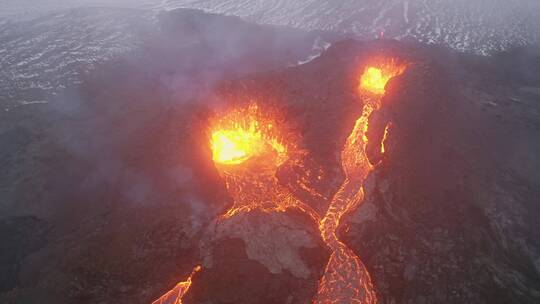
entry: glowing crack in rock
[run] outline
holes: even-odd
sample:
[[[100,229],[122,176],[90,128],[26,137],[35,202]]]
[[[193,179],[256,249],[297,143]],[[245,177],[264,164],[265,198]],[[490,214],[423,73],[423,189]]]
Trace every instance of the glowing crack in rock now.
[[[171,290],[152,303],[153,304],[182,304],[182,298],[189,289],[192,283],[192,276],[197,272],[201,270],[201,266],[196,266],[190,276],[184,281],[180,282]]]
[[[385,128],[383,136],[381,143],[381,147],[380,150],[381,154],[384,154],[386,150],[385,145],[386,140],[387,140],[389,129],[391,127],[391,123],[388,123]]]

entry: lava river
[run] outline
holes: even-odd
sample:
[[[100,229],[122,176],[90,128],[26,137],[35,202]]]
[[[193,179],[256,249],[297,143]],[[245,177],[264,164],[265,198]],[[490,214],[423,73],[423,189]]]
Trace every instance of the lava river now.
[[[363,201],[364,196],[363,187],[363,182],[373,167],[366,154],[368,122],[370,114],[379,108],[386,84],[390,79],[404,72],[405,66],[397,64],[393,61],[381,61],[376,65],[367,67],[360,78],[358,88],[360,96],[364,96],[364,104],[361,116],[356,120],[354,128],[348,137],[341,153],[342,167],[346,177],[343,183],[333,198],[325,215],[320,224],[320,228],[323,239],[333,251],[323,277],[320,283],[318,293],[314,303],[320,304],[333,303],[376,303],[377,299],[367,270],[359,258],[344,244],[337,238],[336,231],[339,226],[341,217],[348,211],[354,208]],[[381,147],[381,153],[384,153],[384,138]],[[385,131],[385,138],[388,132],[388,127]]]
[[[302,152],[295,149],[294,138],[278,129],[274,114],[259,110],[258,104],[253,103],[243,108],[233,110],[212,122],[210,141],[214,161],[234,202],[230,209],[219,220],[226,220],[242,212],[249,212],[254,209],[270,212],[281,212],[291,208],[296,208],[306,213],[315,221],[319,222],[321,236],[332,252],[331,256],[313,302],[317,304],[336,303],[376,303],[377,299],[368,272],[358,256],[338,239],[336,232],[339,226],[341,217],[348,211],[358,206],[364,198],[363,182],[373,167],[366,154],[368,122],[370,114],[379,108],[386,84],[390,78],[403,73],[405,66],[396,64],[392,61],[382,61],[366,68],[359,79],[358,92],[363,101],[363,110],[347,140],[341,154],[342,168],[345,174],[345,180],[330,202],[328,210],[322,219],[308,206],[294,198],[284,186],[280,185],[275,175],[277,168],[293,154]],[[181,282],[173,289],[152,304],[181,304],[183,295],[187,292],[191,284],[191,276],[185,281]],[[196,266],[193,273],[200,271],[200,266]],[[384,154],[384,139],[380,149]],[[385,138],[388,132],[388,127],[385,131]]]

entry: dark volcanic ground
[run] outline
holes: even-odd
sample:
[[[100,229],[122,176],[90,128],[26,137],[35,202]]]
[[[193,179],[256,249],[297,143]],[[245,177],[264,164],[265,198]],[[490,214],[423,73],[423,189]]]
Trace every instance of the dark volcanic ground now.
[[[159,35],[146,36],[138,52],[109,61],[86,74],[79,85],[69,87],[48,104],[21,106],[0,113],[0,194],[2,215],[0,222],[0,303],[148,303],[174,286],[208,256],[204,241],[215,217],[231,203],[211,161],[205,133],[206,117],[225,103],[248,98],[278,104],[287,117],[287,123],[301,138],[300,146],[309,152],[306,158],[285,164],[278,174],[280,181],[321,214],[343,179],[338,155],[362,107],[356,88],[359,74],[373,55],[395,56],[412,63],[406,73],[390,82],[381,110],[370,117],[369,152],[373,162],[381,158],[377,152],[386,122],[392,121],[384,157],[365,182],[366,201],[345,219],[340,236],[359,255],[370,272],[380,303],[537,303],[540,299],[540,245],[539,241],[540,149],[540,50],[531,46],[488,57],[456,53],[446,49],[391,41],[357,42],[350,40],[333,44],[321,57],[302,65],[293,66],[313,53],[317,38],[336,39],[334,35],[252,26],[234,19],[180,10],[161,17]],[[203,280],[214,283],[205,290],[195,289],[191,292],[208,303],[283,303],[285,298],[308,304],[314,285],[327,253],[308,242],[299,249],[281,240],[297,229],[295,214],[288,214],[272,223],[280,233],[264,235],[289,250],[293,262],[299,255],[308,267],[290,266],[291,259],[280,260],[289,268],[266,264],[264,258],[250,258],[246,241],[223,232],[210,249],[218,273],[250,283],[234,290],[226,279],[209,273]],[[320,195],[314,196],[297,185],[302,176]],[[283,288],[283,281],[298,284],[296,289]],[[239,222],[247,230],[260,224]],[[313,227],[306,225],[307,234],[313,235]],[[224,49],[223,38],[231,43]],[[322,180],[313,178],[322,172]]]

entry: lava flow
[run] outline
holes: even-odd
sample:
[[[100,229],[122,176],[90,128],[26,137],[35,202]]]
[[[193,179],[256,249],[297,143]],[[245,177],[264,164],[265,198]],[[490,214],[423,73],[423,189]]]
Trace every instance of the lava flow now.
[[[284,125],[279,119],[279,113],[267,109],[263,112],[256,103],[234,109],[211,121],[209,136],[213,159],[220,174],[224,180],[228,191],[233,199],[233,205],[219,219],[226,220],[238,214],[256,209],[266,212],[283,212],[291,208],[299,209],[309,215],[314,221],[318,222],[322,238],[332,251],[325,273],[319,284],[318,292],[313,302],[318,304],[335,303],[373,303],[377,302],[369,274],[360,260],[346,245],[339,240],[336,234],[342,216],[361,202],[364,196],[363,182],[373,167],[366,155],[368,120],[371,113],[379,108],[386,83],[389,79],[402,73],[406,67],[392,63],[368,67],[360,79],[359,89],[361,96],[370,96],[365,99],[362,114],[358,119],[341,153],[342,165],[346,178],[340,188],[331,201],[327,212],[322,219],[308,206],[294,198],[288,190],[278,182],[276,175],[277,169],[295,153],[303,153],[294,146],[295,141],[293,136],[276,127]],[[180,283],[173,289],[152,304],[181,304],[183,296],[191,286],[191,276],[185,281]],[[384,153],[384,139],[380,151]],[[198,265],[192,275],[201,269]]]
[[[225,181],[228,192],[233,199],[233,206],[222,216],[226,218],[233,216],[239,212],[245,212],[255,209],[271,212],[276,211],[284,211],[294,206],[304,211],[310,210],[291,195],[289,191],[280,185],[276,177],[277,170],[291,155],[297,152],[294,146],[291,134],[287,134],[276,126],[283,125],[279,121],[280,114],[270,109],[261,110],[257,103],[251,103],[247,106],[234,109],[224,115],[211,122],[211,145],[214,161],[218,170]],[[310,215],[314,216],[314,212],[308,211]]]
[[[361,95],[371,95],[365,101],[361,117],[357,119],[354,127],[346,142],[341,154],[342,165],[346,178],[342,185],[331,201],[328,211],[320,223],[322,237],[333,252],[327,265],[325,273],[319,284],[319,290],[314,302],[318,304],[335,303],[376,303],[377,300],[368,271],[355,253],[339,240],[336,234],[342,216],[363,201],[364,196],[363,187],[363,182],[373,167],[366,154],[368,119],[372,112],[380,107],[380,100],[385,91],[385,87],[388,80],[404,72],[406,66],[390,62],[366,68],[359,81],[359,91]],[[384,139],[380,149],[384,154]],[[388,127],[384,133],[387,137]]]
[[[184,281],[180,282],[171,290],[166,293],[158,299],[151,304],[182,304],[182,298],[189,289],[192,283],[192,276],[201,269],[201,266],[196,266],[190,276]]]

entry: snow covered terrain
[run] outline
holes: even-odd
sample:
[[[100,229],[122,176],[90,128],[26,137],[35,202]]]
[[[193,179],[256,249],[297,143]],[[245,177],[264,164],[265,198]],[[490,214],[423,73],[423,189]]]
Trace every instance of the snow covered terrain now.
[[[50,11],[86,6],[126,7],[157,10],[167,10],[177,8],[198,8],[209,12],[240,16],[253,22],[291,26],[306,29],[321,29],[351,33],[361,38],[368,39],[379,37],[383,33],[386,38],[410,39],[446,45],[458,50],[487,54],[491,52],[506,49],[511,46],[537,42],[540,25],[540,2],[533,0],[364,0],[327,1],[317,0],[292,1],[288,0],[271,1],[231,0],[116,0],[112,1],[96,0],[52,0],[39,3],[27,0],[20,1],[0,0],[1,15],[14,17],[29,16]]]
[[[257,23],[288,26],[308,30],[320,29],[338,32],[355,37],[368,40],[380,37],[419,41],[424,43],[444,45],[460,51],[489,54],[516,46],[538,43],[540,30],[540,2],[535,0],[381,0],[358,0],[330,1],[315,0],[293,1],[289,0],[269,1],[234,0],[75,0],[71,1],[63,0],[34,1],[28,0],[0,0],[0,102],[5,110],[8,103],[29,104],[44,102],[53,94],[78,81],[80,73],[90,69],[96,64],[133,50],[142,39],[140,33],[157,30],[155,17],[158,12],[178,8],[195,8],[214,13],[238,16]],[[329,46],[327,41],[319,41],[312,54],[298,63],[308,62]]]
[[[173,6],[184,2],[186,6],[201,8],[209,11],[236,15],[258,22],[287,25],[308,29],[324,29],[352,33],[361,38],[369,39],[379,37],[383,32],[385,37],[403,39],[408,38],[428,43],[442,44],[460,50],[486,54],[490,52],[505,49],[513,45],[522,45],[538,40],[540,9],[540,2],[532,0],[472,0],[385,0],[381,1],[365,0],[326,1],[318,0],[294,1],[283,0],[279,1],[219,0],[179,1],[170,0],[168,5]]]
[[[80,80],[80,73],[90,70],[94,64],[104,61],[113,57],[117,54],[128,52],[136,46],[137,42],[136,33],[146,27],[150,19],[141,11],[121,9],[81,8],[53,12],[27,20],[9,21],[0,22],[0,101],[9,102],[17,101],[21,104],[29,104],[44,101],[49,94],[58,92],[71,84],[77,84]]]

